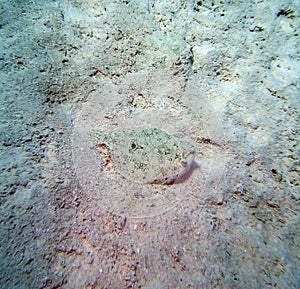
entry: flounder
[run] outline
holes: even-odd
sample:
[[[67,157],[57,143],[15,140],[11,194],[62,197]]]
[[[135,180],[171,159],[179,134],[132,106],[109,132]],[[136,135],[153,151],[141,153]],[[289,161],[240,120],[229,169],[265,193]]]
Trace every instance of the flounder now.
[[[106,132],[100,131],[95,131],[90,134],[96,143],[104,160],[103,165],[111,168],[110,170],[121,175],[129,180],[146,184],[173,184],[191,169],[195,153],[197,149],[196,145],[182,138],[167,133],[157,128],[152,128],[138,127],[136,128],[128,128]]]

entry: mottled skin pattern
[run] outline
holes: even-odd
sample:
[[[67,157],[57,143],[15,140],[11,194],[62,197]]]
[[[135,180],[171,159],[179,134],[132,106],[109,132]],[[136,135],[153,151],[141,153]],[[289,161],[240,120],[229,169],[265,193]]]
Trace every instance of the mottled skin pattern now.
[[[115,171],[126,178],[137,182],[157,184],[171,184],[176,183],[176,180],[186,173],[190,169],[193,162],[196,149],[195,145],[179,137],[171,135],[157,128],[151,128],[139,127],[137,128],[129,128],[107,132],[98,131],[91,134],[97,145],[106,148],[106,154],[113,162]]]

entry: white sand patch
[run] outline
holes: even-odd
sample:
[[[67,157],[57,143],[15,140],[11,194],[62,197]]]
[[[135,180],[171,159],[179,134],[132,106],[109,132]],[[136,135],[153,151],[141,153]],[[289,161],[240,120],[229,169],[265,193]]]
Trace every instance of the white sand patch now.
[[[94,94],[83,107],[76,117],[73,136],[73,158],[78,178],[83,188],[99,205],[115,213],[122,213],[132,217],[152,216],[163,213],[191,193],[198,196],[205,195],[210,186],[217,185],[224,171],[225,159],[225,142],[218,116],[198,89],[192,86],[182,87],[180,78],[168,75],[166,71],[147,73],[138,73],[130,75],[117,85],[106,85]],[[137,168],[134,172],[131,164],[136,162],[132,154],[123,152],[128,145],[125,133],[115,146],[120,148],[112,156],[112,161],[116,162],[117,170],[121,169],[122,178],[117,178],[104,172],[104,163],[97,151],[96,141],[90,136],[94,132],[100,131],[109,136],[109,131],[135,130],[142,127],[151,128],[157,128],[164,131],[187,144],[190,143],[190,149],[195,155],[195,161],[189,177],[183,182],[166,185],[161,180],[164,176],[168,179],[177,174],[181,174],[182,166],[179,159],[174,158],[172,161],[155,158],[155,151],[148,153],[144,160],[150,172],[141,174]],[[170,155],[182,154],[174,147],[169,147]],[[142,184],[136,183],[140,178],[140,183],[152,182],[157,184]],[[150,153],[153,153],[153,165],[151,161]],[[122,163],[128,158],[127,166]],[[156,149],[151,144],[149,148]],[[143,202],[139,201],[142,196]]]

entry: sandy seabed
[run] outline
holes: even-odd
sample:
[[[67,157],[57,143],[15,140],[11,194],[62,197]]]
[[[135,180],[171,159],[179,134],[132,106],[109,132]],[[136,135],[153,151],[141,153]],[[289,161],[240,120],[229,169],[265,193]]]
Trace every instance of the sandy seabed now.
[[[0,2],[0,154],[0,239],[0,288],[7,288],[213,288],[299,288],[299,273],[299,142],[300,74],[299,49],[300,1],[251,1],[115,0],[5,1]],[[123,177],[115,178],[105,170],[88,132],[94,129],[107,130],[141,126],[156,127],[197,144],[194,170],[184,182],[167,185],[138,183]]]

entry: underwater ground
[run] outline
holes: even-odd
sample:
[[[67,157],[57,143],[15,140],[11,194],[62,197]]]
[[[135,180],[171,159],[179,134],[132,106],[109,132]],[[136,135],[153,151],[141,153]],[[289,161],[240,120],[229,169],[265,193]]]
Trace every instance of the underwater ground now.
[[[300,1],[250,0],[239,1],[149,0],[0,0],[0,168],[0,288],[12,289],[37,288],[229,288],[299,288],[299,243],[299,177],[300,39]],[[148,139],[144,127],[158,129],[159,137],[169,139],[162,148],[167,157],[176,144],[176,157],[158,159],[154,152],[158,147]],[[186,158],[186,145],[178,146],[178,138],[192,146],[193,162]],[[99,143],[90,136],[96,130],[106,143]],[[142,143],[145,158],[134,151]],[[173,180],[188,171],[180,181],[162,182],[164,178]],[[112,135],[112,131],[118,131],[117,142]],[[134,128],[133,133],[128,134],[128,128]],[[140,164],[134,170],[133,162]]]

